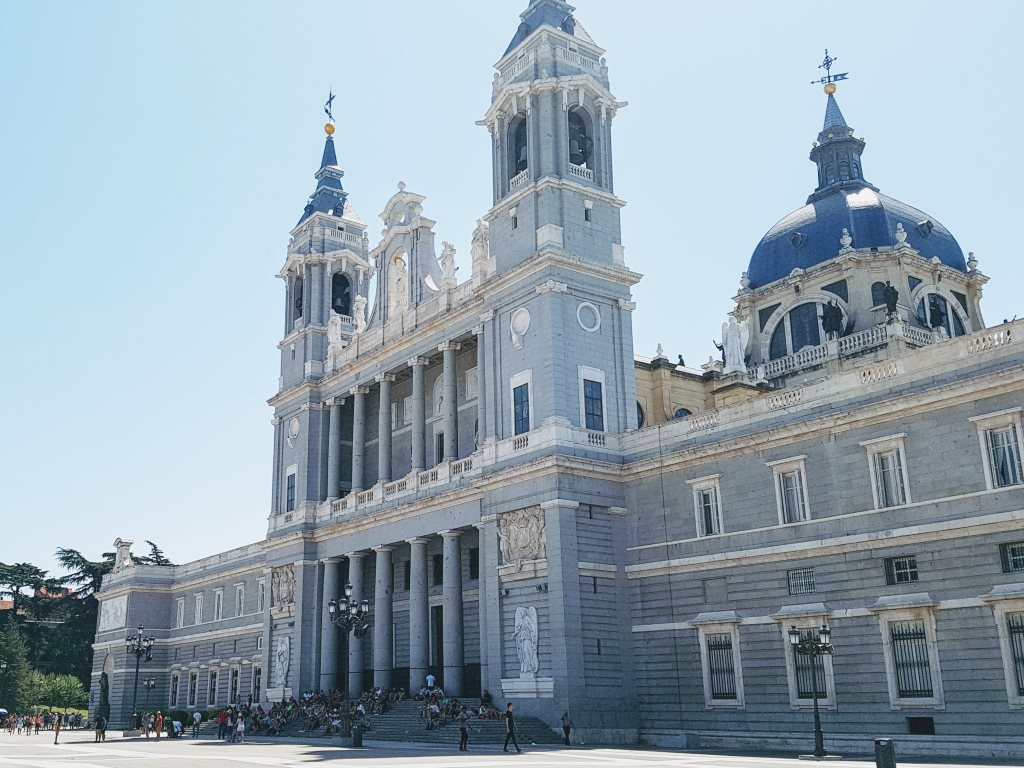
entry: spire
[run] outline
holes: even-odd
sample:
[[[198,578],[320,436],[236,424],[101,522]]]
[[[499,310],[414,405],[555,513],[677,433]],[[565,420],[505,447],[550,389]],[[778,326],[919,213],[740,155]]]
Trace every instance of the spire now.
[[[877,191],[875,187],[865,181],[861,161],[861,155],[865,146],[864,139],[854,138],[854,130],[848,125],[835,97],[836,87],[835,82],[827,82],[824,87],[827,98],[823,127],[811,149],[810,158],[818,167],[818,185],[807,201],[811,203],[840,189],[848,188],[853,189],[868,187]]]
[[[344,211],[347,194],[344,190],[341,182],[344,172],[338,165],[333,138],[335,127],[331,121],[324,126],[326,137],[320,168],[315,175],[317,186],[304,209],[298,223],[300,224],[315,212],[323,213],[341,217]]]
[[[571,14],[576,9],[562,0],[530,0],[527,9],[520,15],[521,21],[516,33],[503,55],[507,55],[526,38],[542,25],[547,25],[560,30],[571,36],[579,37],[589,42],[593,42]]]

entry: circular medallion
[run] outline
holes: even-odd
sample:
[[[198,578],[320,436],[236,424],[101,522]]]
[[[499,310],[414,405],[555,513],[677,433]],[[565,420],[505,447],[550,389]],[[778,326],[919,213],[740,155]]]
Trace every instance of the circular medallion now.
[[[529,327],[531,319],[529,311],[525,308],[519,308],[511,315],[511,328],[514,333],[521,336],[526,333]]]
[[[601,326],[601,319],[600,312],[596,306],[589,302],[581,302],[577,308],[576,314],[577,320],[581,328],[586,332],[593,333],[599,330]]]
[[[299,435],[301,425],[299,419],[294,417],[288,422],[288,436],[293,439]]]

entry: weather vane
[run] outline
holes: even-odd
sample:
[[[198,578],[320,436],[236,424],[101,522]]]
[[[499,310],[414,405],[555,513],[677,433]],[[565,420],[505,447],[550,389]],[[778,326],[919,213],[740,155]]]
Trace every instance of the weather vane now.
[[[335,96],[330,88],[329,91],[329,97],[324,106],[324,111],[327,115],[330,121],[334,122],[332,111],[332,107]]]
[[[832,67],[839,58],[830,56],[826,48],[825,53],[822,63],[818,65],[818,69],[824,69],[826,73],[823,77],[811,82],[811,84],[818,84],[827,85],[842,80],[848,80],[848,72],[838,73],[833,75],[831,72]]]

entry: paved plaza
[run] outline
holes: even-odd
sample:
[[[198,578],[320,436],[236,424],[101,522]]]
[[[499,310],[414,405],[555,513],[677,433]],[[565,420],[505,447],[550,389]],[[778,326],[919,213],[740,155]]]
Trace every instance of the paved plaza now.
[[[229,744],[210,739],[144,740],[111,736],[102,744],[93,743],[91,731],[62,733],[61,745],[53,746],[53,732],[29,736],[0,735],[0,767],[13,766],[32,768],[245,768],[249,766],[314,766],[326,761],[343,761],[352,766],[402,766],[430,768],[482,768],[497,765],[507,765],[516,768],[625,768],[682,766],[686,768],[767,768],[771,766],[808,768],[809,762],[784,757],[707,754],[661,750],[576,747],[570,748],[527,748],[520,754],[503,754],[497,744],[471,744],[470,754],[416,745],[376,744],[370,741],[362,750],[317,743],[254,741],[243,744]],[[841,760],[826,763],[835,768],[865,768],[875,763],[865,760]],[[913,763],[918,768],[939,764]],[[986,764],[971,763],[977,768]]]

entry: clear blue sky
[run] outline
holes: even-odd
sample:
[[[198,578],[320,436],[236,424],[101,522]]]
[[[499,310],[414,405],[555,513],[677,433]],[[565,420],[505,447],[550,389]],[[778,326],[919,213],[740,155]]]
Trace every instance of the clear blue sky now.
[[[74,546],[95,558],[119,535],[156,541],[179,563],[262,538],[269,508],[272,428],[266,400],[275,390],[284,287],[274,276],[284,260],[287,237],[310,192],[322,148],[322,104],[331,85],[337,93],[338,147],[352,206],[372,223],[400,179],[423,195],[440,238],[455,242],[466,279],[472,223],[490,207],[489,141],[485,129],[473,125],[487,110],[494,64],[514,33],[527,0],[438,0],[434,2],[34,2],[0,5],[0,234],[5,434],[0,455],[3,530],[0,559],[51,565],[56,546]],[[773,223],[803,202],[816,180],[807,153],[824,116],[824,95],[811,82],[826,45],[852,77],[836,94],[848,121],[867,139],[864,175],[885,192],[927,212],[947,226],[991,278],[982,306],[989,324],[1020,312],[1021,111],[1016,72],[1023,4],[1016,2],[624,2],[578,0],[576,16],[607,53],[614,93],[631,104],[615,120],[616,192],[629,203],[622,214],[627,264],[647,276],[635,290],[635,351],[651,356],[657,343],[694,364],[706,360],[755,243]]]

